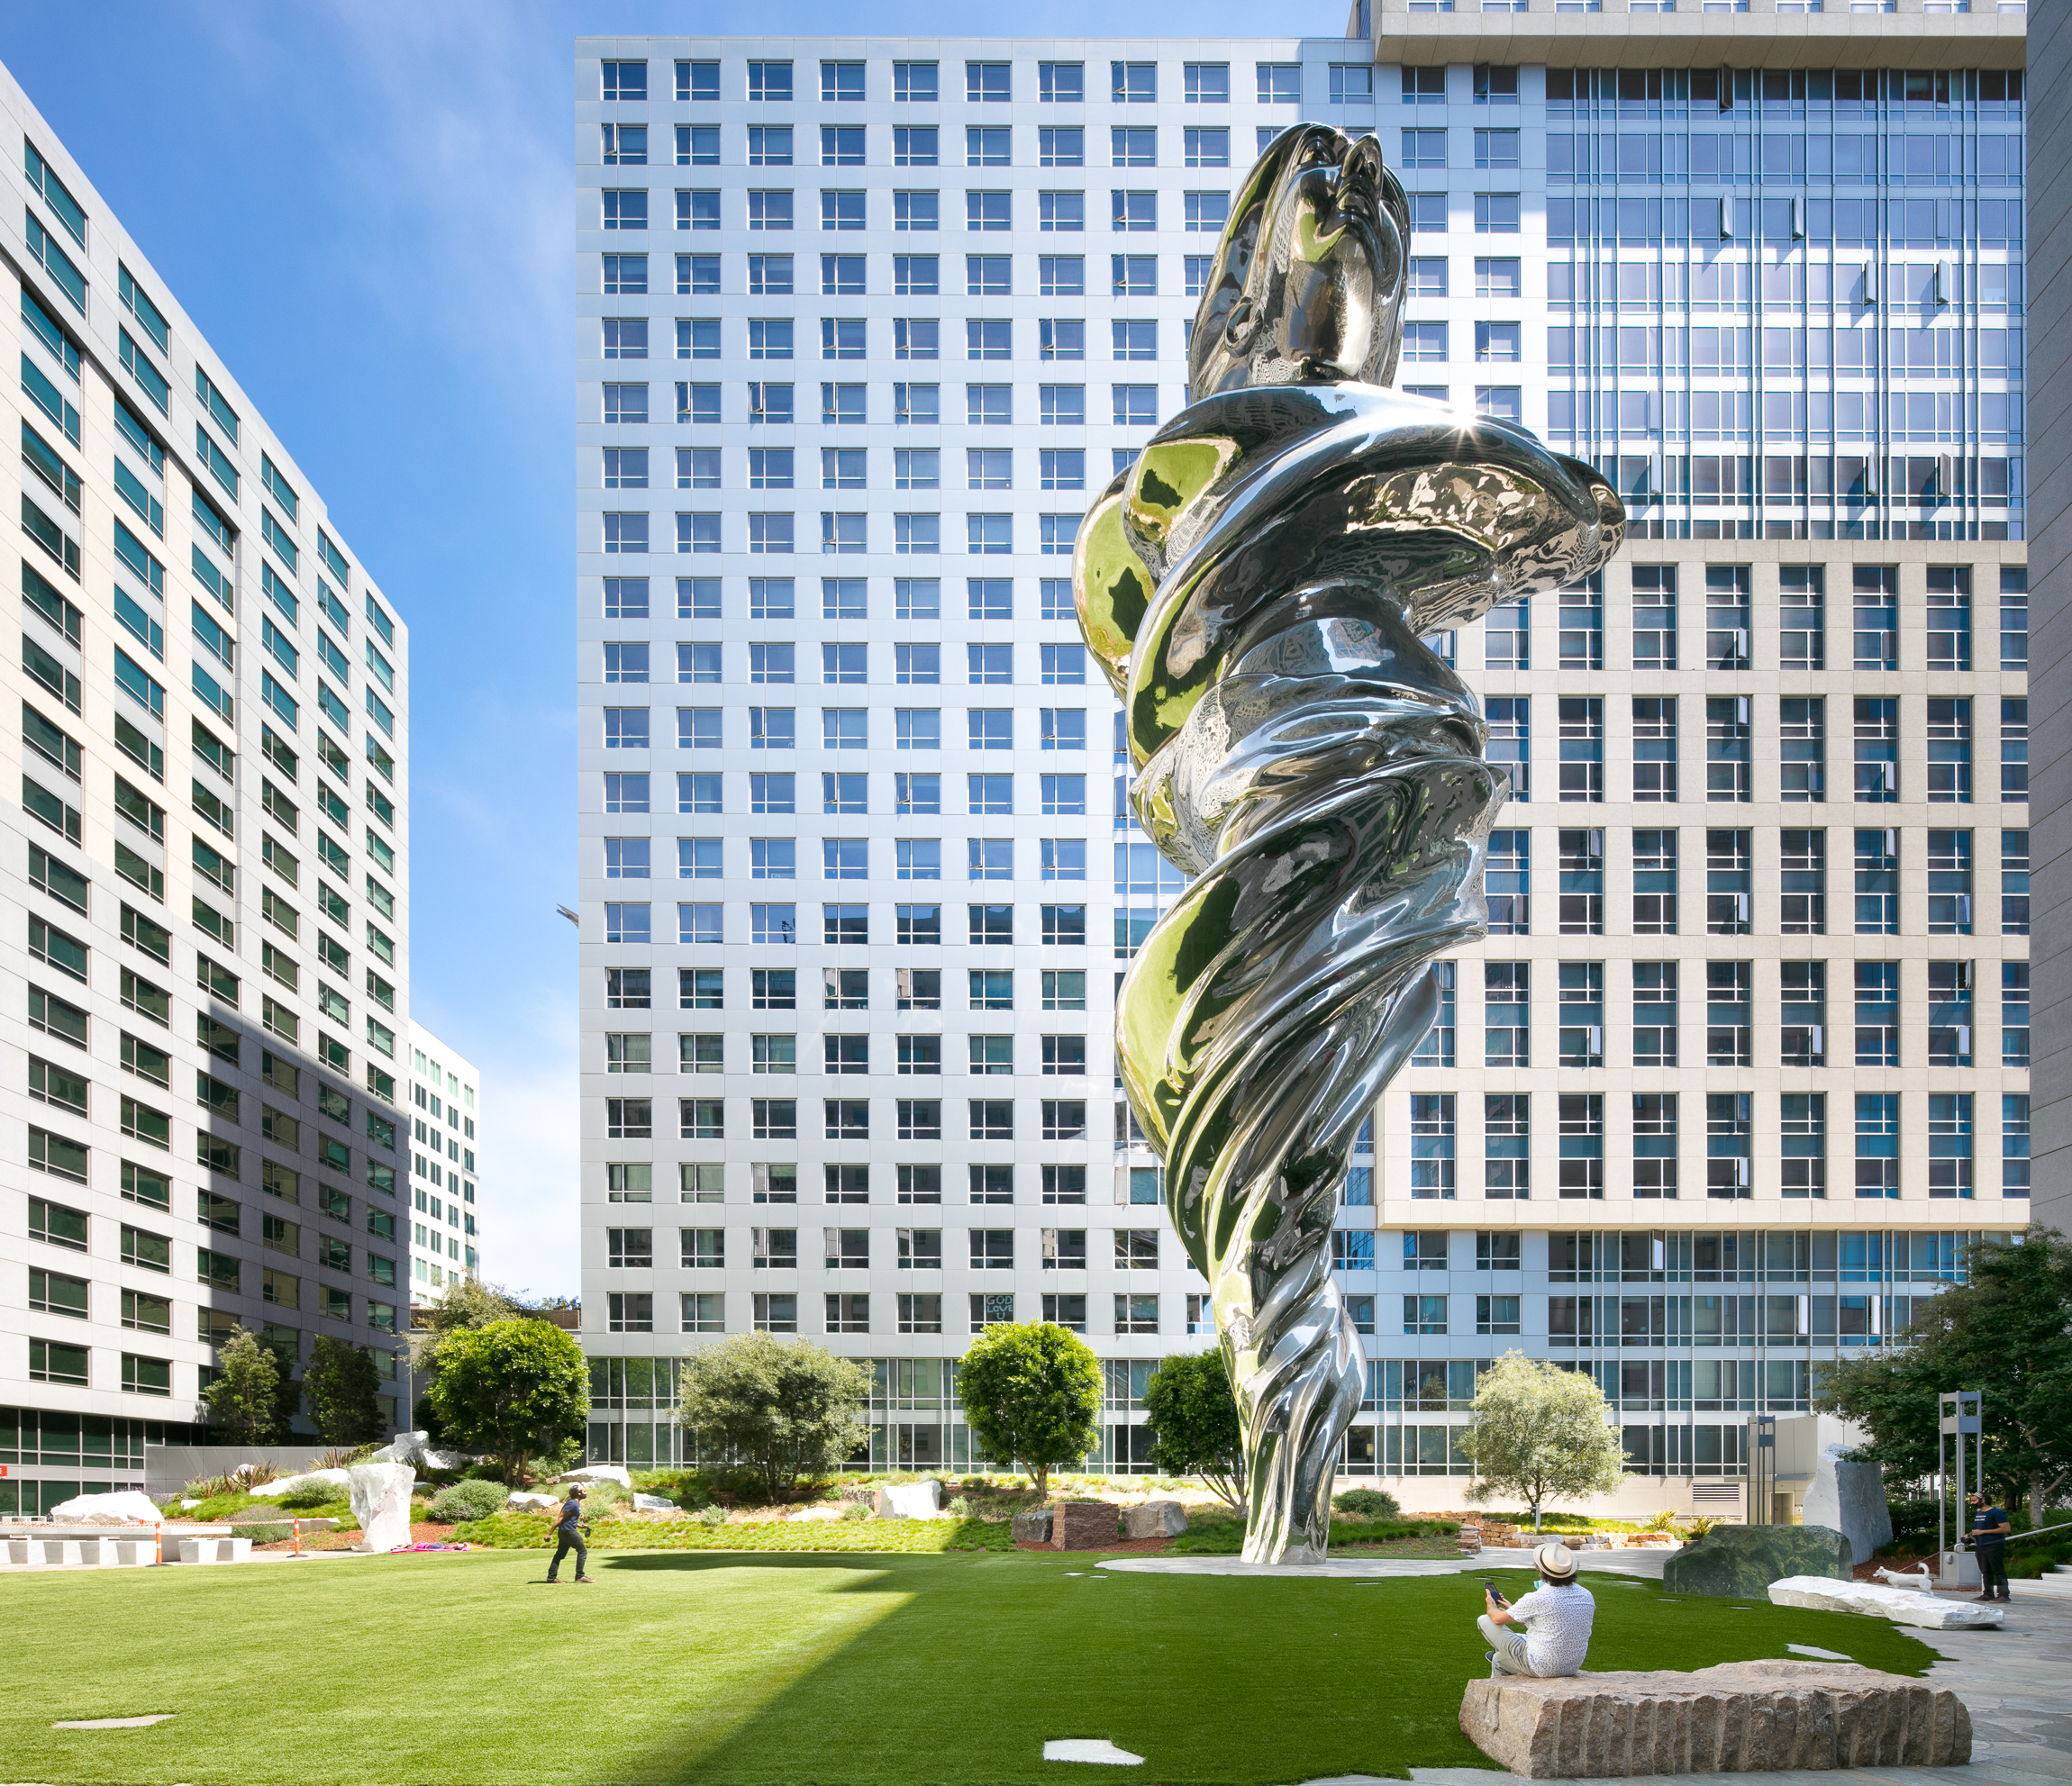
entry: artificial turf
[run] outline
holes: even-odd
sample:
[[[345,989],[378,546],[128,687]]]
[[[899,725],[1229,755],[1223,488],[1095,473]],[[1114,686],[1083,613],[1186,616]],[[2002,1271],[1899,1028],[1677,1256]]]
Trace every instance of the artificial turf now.
[[[1086,1777],[1084,1765],[1041,1761],[1046,1739],[1102,1736],[1147,1759],[1136,1781],[1258,1786],[1350,1772],[1403,1776],[1411,1765],[1489,1765],[1457,1729],[1464,1682],[1486,1671],[1476,1627],[1481,1574],[1359,1582],[1112,1573],[1078,1555],[786,1555],[594,1553],[595,1586],[545,1586],[540,1555],[494,1551],[223,1567],[23,1574],[1,1586],[18,1638],[0,1675],[0,1748],[8,1779],[150,1786],[318,1786],[709,1782],[719,1786],[1006,1786]],[[1923,1673],[1933,1653],[1887,1624],[1851,1615],[1663,1596],[1658,1585],[1593,1576],[1598,1609],[1590,1668],[1684,1667],[1786,1654],[1787,1641],[1815,1645],[1903,1674]],[[52,1721],[177,1712],[169,1722],[137,1730],[54,1731]],[[1526,1586],[1523,1571],[1489,1571],[1514,1599]]]

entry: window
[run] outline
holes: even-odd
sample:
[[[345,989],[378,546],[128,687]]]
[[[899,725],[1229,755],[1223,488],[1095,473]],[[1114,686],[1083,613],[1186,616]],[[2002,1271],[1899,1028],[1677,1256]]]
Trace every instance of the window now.
[[[1593,1068],[1604,1065],[1604,1019],[1603,964],[1595,962],[1563,962],[1559,964],[1559,1028],[1558,1039],[1559,1063],[1562,1066]]]
[[[1417,1093],[1411,1099],[1412,1197],[1453,1201],[1456,1195],[1456,1138],[1455,1096],[1451,1093]]]
[[[1677,700],[1672,696],[1636,696],[1632,698],[1633,798],[1638,802],[1674,802],[1677,798]]]
[[[893,66],[893,98],[895,103],[936,103],[939,96],[939,65],[933,62],[895,62]]]
[[[1971,765],[1971,704],[1970,699],[1931,697],[1927,701],[1928,798],[1931,803],[1969,803],[1972,793]],[[1865,733],[1861,711],[1868,704],[1896,712],[1896,702],[1868,703],[1858,701],[1858,727],[1859,801],[1865,797],[1861,784]],[[1896,748],[1896,721],[1888,719],[1883,736]],[[1896,767],[1891,773],[1896,798]],[[1878,762],[1890,763],[1890,757],[1880,757]]]
[[[1677,571],[1674,566],[1635,566],[1631,568],[1632,613],[1632,663],[1635,669],[1677,669]]]
[[[1673,1199],[1677,1196],[1677,1095],[1674,1093],[1639,1093],[1632,1096],[1633,1194],[1636,1198]]]
[[[2027,936],[2030,932],[2030,832],[2026,830],[2002,831],[2001,836],[2001,934]]]
[[[1752,909],[1750,832],[1744,830],[1710,830],[1706,831],[1707,864],[1706,932],[1714,935],[1746,935],[1750,931]]]
[[[1899,833],[1895,830],[1859,830],[1855,832],[1854,929],[1856,934],[1897,934],[1899,927]]]
[[[1490,935],[1530,935],[1530,857],[1531,831],[1523,830],[1504,830],[1491,833],[1486,862],[1486,884]],[[1495,698],[1489,703],[1493,716],[1492,733],[1496,732],[1495,709],[1506,703]]]
[[[1675,1067],[1678,1063],[1677,963],[1637,961],[1631,965],[1633,1047],[1634,1066]]]
[[[1522,1200],[1530,1195],[1530,1094],[1509,1093],[1485,1095],[1485,1196],[1493,1200]]]

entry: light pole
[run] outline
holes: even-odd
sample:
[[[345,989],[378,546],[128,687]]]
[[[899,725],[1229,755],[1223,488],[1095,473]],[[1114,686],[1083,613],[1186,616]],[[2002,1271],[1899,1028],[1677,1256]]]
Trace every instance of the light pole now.
[[[1983,1450],[1982,1392],[1960,1390],[1939,1394],[1938,1474],[1938,1582],[1944,1589],[1964,1589],[1978,1587],[1981,1578],[1975,1554],[1965,1542],[1966,1503],[1967,1491],[1967,1439],[1971,1450],[1970,1486],[1975,1487],[1983,1481]],[[1954,1451],[1956,1509],[1949,1543],[1945,1541],[1945,1517],[1950,1486],[1950,1454]]]

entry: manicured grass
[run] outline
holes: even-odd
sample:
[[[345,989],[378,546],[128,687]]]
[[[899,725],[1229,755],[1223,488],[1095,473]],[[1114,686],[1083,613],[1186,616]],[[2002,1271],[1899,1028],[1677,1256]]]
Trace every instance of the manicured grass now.
[[[1484,1671],[1478,1575],[1357,1582],[1101,1572],[1079,1555],[757,1556],[643,1553],[594,1554],[595,1586],[546,1586],[537,1553],[490,1552],[226,1567],[19,1575],[0,1582],[14,1643],[0,1676],[0,1747],[9,1779],[133,1786],[360,1786],[360,1781],[623,1786],[1004,1786],[1086,1778],[1085,1767],[1041,1760],[1045,1739],[1102,1736],[1147,1758],[1142,1781],[1250,1786],[1354,1772],[1402,1776],[1410,1765],[1486,1764],[1457,1730],[1463,1683]],[[1817,1645],[1899,1673],[1922,1673],[1931,1652],[1880,1620],[1721,1600],[1664,1600],[1657,1586],[1596,1578],[1595,1670],[1785,1656],[1786,1640]],[[51,1721],[169,1711],[171,1722],[135,1731],[56,1732]],[[1525,1572],[1490,1572],[1516,1598]]]

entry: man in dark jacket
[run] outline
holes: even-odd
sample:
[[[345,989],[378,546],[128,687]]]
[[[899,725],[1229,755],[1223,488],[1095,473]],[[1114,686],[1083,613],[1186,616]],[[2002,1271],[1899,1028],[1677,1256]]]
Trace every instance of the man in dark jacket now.
[[[1982,1576],[1982,1591],[1979,1600],[2010,1600],[2006,1568],[2006,1547],[2011,1527],[2006,1512],[1990,1502],[1983,1492],[1974,1491],[1969,1497],[1972,1512],[1972,1537]]]
[[[579,1527],[583,1508],[584,1491],[580,1484],[571,1484],[567,1500],[560,1510],[557,1529],[558,1547],[546,1578],[550,1583],[558,1583],[558,1572],[564,1555],[572,1548],[577,1555],[575,1582],[586,1584],[592,1581],[586,1574],[586,1548]]]

